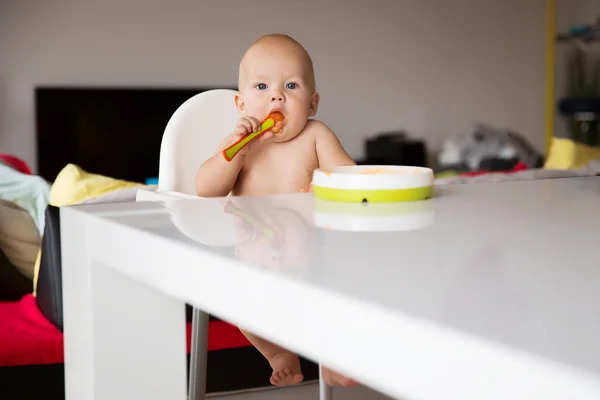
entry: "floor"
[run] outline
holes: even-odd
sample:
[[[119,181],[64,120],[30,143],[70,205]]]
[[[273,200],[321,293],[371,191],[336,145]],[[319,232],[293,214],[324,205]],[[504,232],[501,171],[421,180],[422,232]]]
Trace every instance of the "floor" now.
[[[318,384],[307,384],[291,388],[277,389],[266,390],[241,394],[233,395],[210,397],[211,399],[220,400],[314,400],[318,400]],[[361,400],[365,399],[372,400],[391,400],[391,398],[363,387],[357,387],[353,388],[335,388],[334,393],[334,400]]]

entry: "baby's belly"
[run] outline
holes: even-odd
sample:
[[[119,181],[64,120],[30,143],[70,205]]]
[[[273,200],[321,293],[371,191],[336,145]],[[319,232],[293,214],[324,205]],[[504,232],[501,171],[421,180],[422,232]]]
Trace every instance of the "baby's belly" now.
[[[300,192],[309,185],[312,179],[312,171],[305,170],[286,174],[279,171],[264,172],[261,174],[249,174],[240,176],[233,191],[233,195],[244,196],[257,196],[277,194],[281,194],[296,193]]]

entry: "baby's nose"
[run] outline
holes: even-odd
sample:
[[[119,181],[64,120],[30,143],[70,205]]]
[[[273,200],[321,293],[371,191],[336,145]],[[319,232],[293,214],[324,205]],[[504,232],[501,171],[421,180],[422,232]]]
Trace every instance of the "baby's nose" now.
[[[282,93],[274,93],[272,96],[271,101],[274,102],[276,101],[283,102],[285,101],[285,99]]]

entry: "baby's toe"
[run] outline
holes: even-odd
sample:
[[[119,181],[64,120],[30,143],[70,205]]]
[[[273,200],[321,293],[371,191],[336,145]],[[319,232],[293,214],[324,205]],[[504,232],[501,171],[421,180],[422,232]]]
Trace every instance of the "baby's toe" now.
[[[289,375],[286,375],[284,370],[277,370],[279,371],[274,371],[270,380],[271,384],[275,385],[276,386],[285,386],[289,384],[288,379],[289,381]]]
[[[295,374],[293,377],[293,384],[297,384],[303,381],[303,375],[301,374]]]

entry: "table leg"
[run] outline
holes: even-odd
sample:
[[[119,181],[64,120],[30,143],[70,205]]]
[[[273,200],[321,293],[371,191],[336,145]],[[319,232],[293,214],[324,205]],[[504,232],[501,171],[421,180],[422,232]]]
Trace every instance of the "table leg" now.
[[[119,252],[128,251],[125,242],[118,248],[86,226],[90,219],[72,210],[61,208],[61,235],[64,329],[65,380],[66,400],[128,400],[133,399],[156,400],[184,400],[186,396],[185,315],[184,303],[154,290],[140,282],[113,269],[105,259],[120,260]]]
[[[188,395],[189,400],[204,400],[206,392],[207,356],[208,335],[209,315],[197,308],[193,308],[192,325],[192,331],[189,374],[189,391]]]
[[[333,400],[333,387],[330,386],[325,383],[322,376],[322,365],[319,364],[319,390],[320,400]]]

